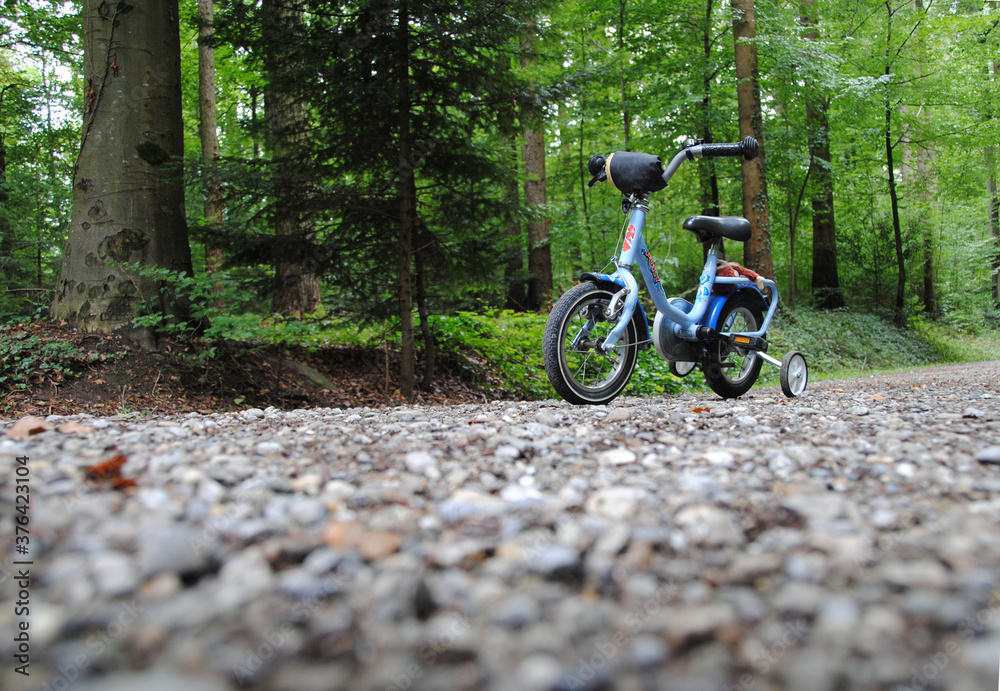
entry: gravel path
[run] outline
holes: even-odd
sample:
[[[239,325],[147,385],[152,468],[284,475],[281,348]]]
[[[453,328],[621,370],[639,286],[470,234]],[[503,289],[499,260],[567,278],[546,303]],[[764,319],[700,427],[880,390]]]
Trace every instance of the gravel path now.
[[[573,407],[556,401],[394,409],[246,410],[239,413],[152,418],[52,418],[52,427],[75,421],[86,426],[0,439],[0,548],[0,689],[207,691],[238,689],[401,691],[600,689],[756,690],[937,689],[976,691],[996,688],[1000,663],[1000,363],[993,362],[811,384],[807,397],[789,402],[777,389],[754,389],[742,399],[726,402],[709,394],[619,400],[609,407]],[[128,458],[121,471],[139,486],[121,491],[85,477],[85,468],[112,458],[114,446]],[[29,485],[29,554],[15,553],[15,477]],[[17,659],[23,622],[28,622],[27,669]],[[17,601],[25,598],[30,614],[19,618]]]

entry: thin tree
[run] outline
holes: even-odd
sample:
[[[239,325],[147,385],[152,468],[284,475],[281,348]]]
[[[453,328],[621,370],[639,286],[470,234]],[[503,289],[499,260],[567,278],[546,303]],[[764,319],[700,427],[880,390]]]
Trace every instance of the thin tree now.
[[[532,214],[528,223],[528,266],[530,274],[526,299],[528,309],[537,311],[542,308],[549,299],[552,292],[552,273],[551,250],[549,242],[549,220],[543,212],[547,201],[547,185],[545,169],[545,140],[544,111],[536,88],[527,92],[520,105],[519,114],[523,133],[522,156],[525,177],[524,188],[524,202]],[[537,19],[531,18],[527,23],[522,49],[523,58],[522,67],[527,69],[535,60],[537,41]]]
[[[696,108],[701,127],[698,131],[706,143],[714,143],[712,87],[718,75],[718,69],[713,66],[713,45],[715,41],[712,34],[713,23],[712,19],[713,7],[713,0],[706,0],[704,8],[704,14],[697,19],[701,34],[701,43],[703,63],[701,84],[702,94]],[[720,207],[719,185],[714,159],[708,159],[698,166],[701,188],[701,206],[703,215],[718,216]]]
[[[198,0],[199,56],[199,134],[201,145],[202,159],[207,175],[204,209],[205,221],[218,228],[223,221],[222,202],[222,193],[217,171],[220,155],[217,116],[215,47],[214,42],[214,0]],[[219,248],[205,245],[205,269],[208,274],[216,273],[222,262],[222,252]]]
[[[997,145],[986,146],[984,153],[987,172],[986,188],[987,194],[987,210],[992,248],[991,267],[991,294],[994,305],[1000,308],[1000,194],[998,194],[997,173]],[[1000,61],[995,59],[988,62],[985,67],[985,75],[992,88],[1000,79]],[[994,3],[989,0],[984,0],[984,12],[988,14],[992,12]],[[992,107],[984,114],[987,120],[993,119],[995,115]],[[979,39],[979,43],[986,43],[985,35]]]
[[[816,84],[806,102],[806,128],[809,139],[810,166],[807,173],[814,181],[814,190],[811,201],[812,211],[812,293],[818,307],[822,309],[836,309],[846,305],[840,286],[837,252],[837,237],[834,206],[834,195],[831,153],[830,149],[829,98]],[[819,40],[814,0],[804,0],[802,4],[801,20],[806,29],[803,38],[814,42]]]
[[[183,316],[183,305],[170,301],[153,280],[133,270],[129,265],[158,266],[190,274],[192,267],[184,209],[184,187],[179,163],[183,155],[183,137],[178,0],[151,0],[138,4],[83,1],[84,85],[82,142],[74,173],[71,222],[51,313],[54,318],[65,320],[87,331],[106,332],[122,329],[133,333],[148,346],[154,345],[148,332],[132,330],[132,320],[149,301],[166,314]]]
[[[761,144],[759,155],[752,161],[742,161],[743,196],[743,214],[751,221],[752,237],[744,244],[744,265],[768,277],[773,277],[773,263],[771,251],[769,208],[766,179],[766,164],[756,42],[756,29],[753,0],[731,0],[733,11],[732,21],[735,47],[739,130],[739,137],[754,136]]]
[[[618,0],[619,9],[617,31],[619,66],[619,81],[622,119],[623,124],[624,150],[631,151],[631,118],[629,112],[627,93],[625,43],[626,0]]]
[[[883,74],[886,84],[884,95],[884,140],[887,174],[897,269],[897,284],[895,304],[896,317],[901,319],[905,306],[906,268],[899,208],[899,198],[896,180],[894,149],[898,142],[894,141],[893,126],[893,119],[895,104],[892,100],[892,93],[889,88],[895,64],[909,40],[923,20],[923,15],[918,19],[905,37],[894,50],[892,45],[894,17],[904,5],[893,9],[891,0],[887,0],[884,4],[887,14],[885,46],[883,61],[884,70]]]
[[[401,349],[400,374],[400,394],[409,401],[413,396],[415,381],[415,345],[414,341],[412,273],[414,231],[417,221],[417,195],[412,153],[412,112],[410,62],[410,25],[409,6],[407,0],[402,0],[399,5],[397,29],[398,101],[397,108],[398,118],[397,141],[398,149],[399,201],[397,259],[398,316],[400,323]]]

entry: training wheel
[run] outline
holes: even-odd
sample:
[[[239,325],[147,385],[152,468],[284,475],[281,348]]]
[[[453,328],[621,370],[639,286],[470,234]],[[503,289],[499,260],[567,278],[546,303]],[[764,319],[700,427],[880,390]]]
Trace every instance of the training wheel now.
[[[672,375],[679,377],[686,377],[696,366],[696,362],[682,361],[669,361],[669,370]]]
[[[784,356],[780,368],[780,382],[783,393],[788,397],[799,397],[804,391],[808,381],[808,372],[806,360],[802,354],[797,351],[791,351]]]

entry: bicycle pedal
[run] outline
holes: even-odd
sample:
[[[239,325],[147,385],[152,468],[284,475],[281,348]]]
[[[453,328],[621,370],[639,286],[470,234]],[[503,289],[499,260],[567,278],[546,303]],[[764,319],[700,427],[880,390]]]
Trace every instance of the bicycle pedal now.
[[[740,348],[762,352],[767,352],[769,344],[764,338],[758,337],[752,337],[739,334],[730,334],[728,338],[729,343]]]

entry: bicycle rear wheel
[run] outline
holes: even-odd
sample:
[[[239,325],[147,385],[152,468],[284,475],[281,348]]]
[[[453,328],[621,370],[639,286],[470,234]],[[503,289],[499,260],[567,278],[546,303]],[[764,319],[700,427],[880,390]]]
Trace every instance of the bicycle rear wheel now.
[[[763,362],[756,352],[745,349],[720,339],[710,346],[708,356],[704,363],[705,380],[713,391],[724,398],[736,398],[747,392],[758,378]],[[765,306],[762,297],[748,290],[744,290],[736,293],[728,299],[722,309],[717,322],[716,331],[732,333],[757,331],[762,323]]]
[[[576,404],[604,404],[618,396],[627,384],[634,370],[637,357],[637,337],[635,324],[630,320],[614,348],[609,352],[604,352],[600,347],[618,322],[606,319],[605,312],[613,296],[613,292],[594,283],[582,283],[568,291],[557,301],[547,320],[543,345],[543,353],[548,379],[558,394],[566,401]]]

